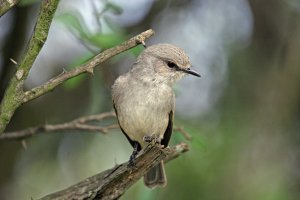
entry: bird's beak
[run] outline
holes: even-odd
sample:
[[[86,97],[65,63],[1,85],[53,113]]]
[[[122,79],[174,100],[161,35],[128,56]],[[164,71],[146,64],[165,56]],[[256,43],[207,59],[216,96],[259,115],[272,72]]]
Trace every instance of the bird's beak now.
[[[185,73],[193,75],[199,77],[201,77],[201,75],[197,72],[193,70],[192,70],[189,68],[185,69],[181,69],[181,71],[185,72]]]

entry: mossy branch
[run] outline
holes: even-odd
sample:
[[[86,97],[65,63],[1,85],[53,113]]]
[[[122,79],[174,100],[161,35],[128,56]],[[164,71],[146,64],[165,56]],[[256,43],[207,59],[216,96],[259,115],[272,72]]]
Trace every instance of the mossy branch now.
[[[19,64],[16,72],[10,81],[3,98],[1,103],[0,112],[0,134],[4,131],[15,111],[23,102],[24,96],[23,85],[24,87],[24,81],[27,77],[32,66],[32,65],[44,44],[47,38],[51,22],[58,4],[59,0],[43,0],[41,6],[35,28],[24,55]]]
[[[20,0],[0,0],[0,17],[4,15],[7,11],[14,7],[14,6],[20,2]]]

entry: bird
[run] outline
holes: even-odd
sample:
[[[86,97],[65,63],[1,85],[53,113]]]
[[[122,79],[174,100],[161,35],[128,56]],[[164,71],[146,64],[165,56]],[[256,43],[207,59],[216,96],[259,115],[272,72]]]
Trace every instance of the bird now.
[[[157,44],[147,47],[141,52],[136,61],[128,72],[118,77],[112,86],[112,97],[113,105],[120,128],[134,149],[129,161],[133,166],[135,158],[140,151],[148,145],[148,141],[144,138],[155,137],[163,148],[167,147],[172,134],[175,106],[175,96],[173,88],[174,84],[187,74],[201,77],[198,72],[191,70],[192,65],[188,56],[181,48],[170,44]],[[163,187],[167,185],[167,179],[165,173],[163,160],[162,162],[150,169],[144,176],[144,182],[147,187],[152,188],[158,186]]]

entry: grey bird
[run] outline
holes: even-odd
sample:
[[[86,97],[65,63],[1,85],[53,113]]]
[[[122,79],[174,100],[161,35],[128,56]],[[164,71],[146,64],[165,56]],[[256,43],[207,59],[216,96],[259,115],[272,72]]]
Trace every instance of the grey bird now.
[[[112,96],[114,107],[120,127],[134,149],[130,159],[130,163],[134,164],[134,160],[137,154],[141,150],[149,144],[145,141],[145,137],[151,137],[155,136],[163,147],[167,147],[172,133],[175,104],[175,97],[173,89],[173,85],[185,75],[189,74],[200,77],[198,73],[191,70],[191,64],[189,58],[183,50],[170,44],[157,44],[148,47],[138,56],[137,60],[133,65],[130,71],[118,77],[112,87]],[[164,187],[167,183],[163,162],[162,162],[145,173],[144,180],[145,185],[151,188],[158,186]]]

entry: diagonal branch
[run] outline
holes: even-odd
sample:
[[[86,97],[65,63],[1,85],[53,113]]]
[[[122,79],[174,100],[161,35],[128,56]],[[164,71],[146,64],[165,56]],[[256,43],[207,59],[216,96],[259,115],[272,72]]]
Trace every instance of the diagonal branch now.
[[[15,5],[19,3],[20,0],[0,0],[0,17],[4,15],[7,11],[14,7]]]
[[[66,72],[64,72],[42,85],[25,92],[25,96],[23,99],[23,103],[27,102],[40,96],[46,93],[51,91],[65,81],[69,79],[84,73],[90,73],[92,74],[95,67],[111,58],[112,57],[123,52],[132,48],[140,44],[143,44],[145,40],[152,36],[155,32],[151,29],[150,29],[138,35],[119,45],[106,50],[96,56],[86,63],[70,71]]]
[[[11,79],[5,93],[1,103],[0,112],[0,134],[4,131],[6,127],[14,113],[17,108],[23,103],[24,93],[23,89],[24,81],[27,77],[32,66],[32,65],[44,44],[47,38],[51,22],[58,4],[59,0],[43,0],[39,13],[36,25],[35,26],[34,31],[27,47],[27,49],[19,65],[17,70],[14,75]]]
[[[153,146],[149,145],[142,153],[137,159],[136,168],[129,168],[127,163],[120,164],[111,169],[102,172],[98,174],[88,178],[66,189],[53,193],[41,198],[40,200],[62,200],[66,199],[81,200],[97,200],[95,199],[112,200],[117,199],[125,193],[127,189],[140,179],[149,169],[156,165],[163,160],[167,162],[176,158],[185,152],[189,151],[188,145],[184,143],[181,143],[171,148],[162,149],[156,145]]]

